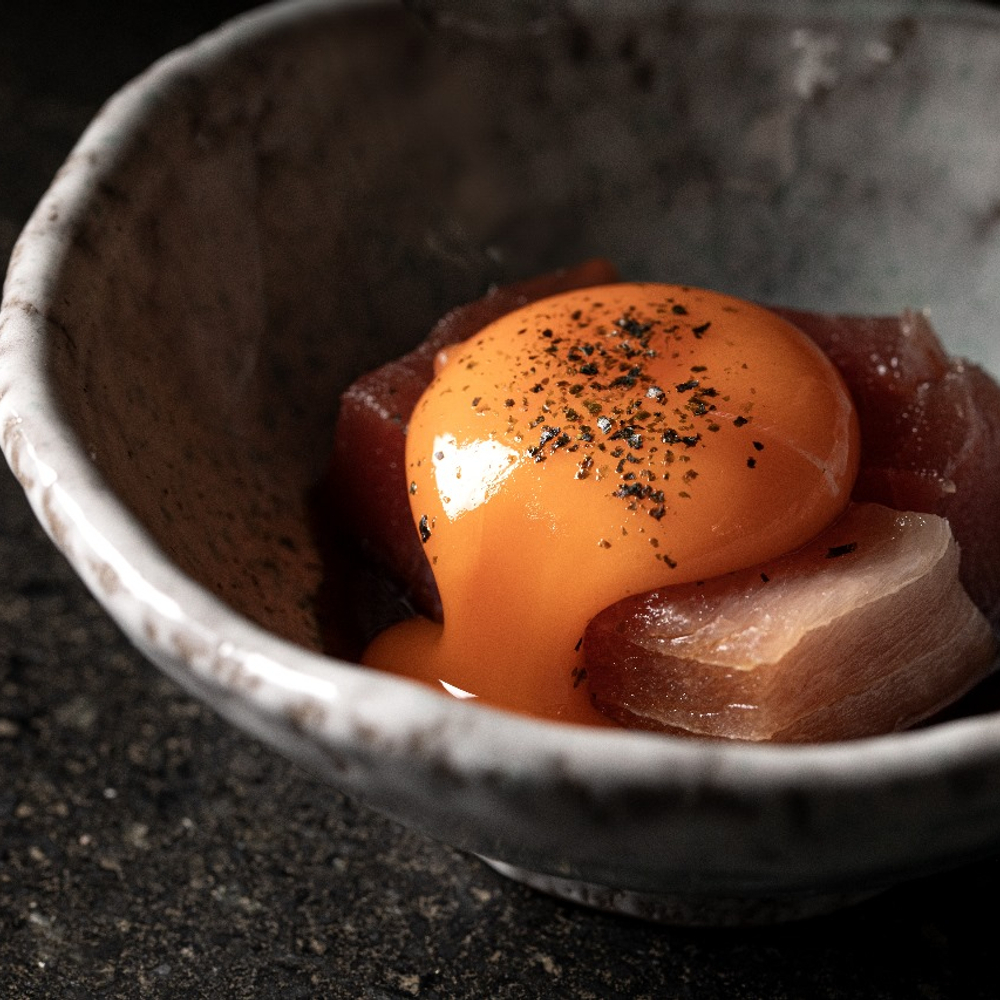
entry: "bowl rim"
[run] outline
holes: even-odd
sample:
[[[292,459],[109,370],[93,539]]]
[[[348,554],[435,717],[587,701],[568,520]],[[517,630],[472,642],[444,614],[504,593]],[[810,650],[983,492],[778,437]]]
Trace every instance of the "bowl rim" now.
[[[166,95],[185,75],[209,73],[239,51],[317,16],[337,16],[346,10],[381,7],[381,0],[296,0],[243,15],[163,58],[112,97],[84,133],[26,225],[11,257],[0,315],[0,433],[4,453],[45,530],[95,596],[145,654],[187,686],[224,701],[223,712],[252,731],[267,731],[267,720],[294,721],[303,740],[335,749],[368,739],[371,752],[406,758],[419,744],[427,767],[443,762],[468,776],[503,771],[529,783],[556,765],[596,792],[627,787],[653,790],[703,788],[728,794],[767,798],[791,790],[818,789],[865,792],[972,765],[1000,765],[1000,714],[972,717],[896,734],[821,745],[755,745],[716,743],[631,731],[592,729],[536,720],[447,698],[418,684],[309,651],[278,637],[240,615],[174,565],[135,516],[110,491],[67,421],[46,377],[47,342],[55,327],[46,311],[60,270],[72,257],[73,220],[84,216],[97,188],[121,162],[121,135],[136,136],[149,115],[149,94]],[[1000,30],[1000,13],[976,5],[889,3],[878,16],[865,4],[846,5],[870,18],[919,11],[921,17],[968,20]],[[745,9],[791,12],[796,4],[756,2]],[[836,17],[828,3],[798,10]],[[694,8],[720,9],[719,0],[705,0]]]

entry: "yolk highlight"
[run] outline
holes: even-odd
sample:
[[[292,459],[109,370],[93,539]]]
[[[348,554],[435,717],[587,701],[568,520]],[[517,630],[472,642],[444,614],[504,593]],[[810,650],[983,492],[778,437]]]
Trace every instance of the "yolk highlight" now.
[[[512,312],[438,357],[436,376],[415,408],[407,433],[407,468],[412,512],[441,593],[444,625],[418,618],[393,627],[373,642],[363,661],[494,705],[564,721],[599,723],[603,718],[590,706],[580,645],[588,620],[626,595],[727,573],[788,552],[807,542],[844,510],[858,466],[858,434],[855,410],[834,366],[803,333],[765,309],[721,294],[665,284],[619,284],[561,294]]]

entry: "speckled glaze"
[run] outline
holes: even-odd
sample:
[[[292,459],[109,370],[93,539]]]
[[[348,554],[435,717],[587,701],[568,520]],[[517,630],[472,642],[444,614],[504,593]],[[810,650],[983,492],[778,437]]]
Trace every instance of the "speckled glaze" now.
[[[377,3],[299,3],[262,10],[165,59],[109,102],[57,176],[14,250],[0,322],[0,435],[5,453],[46,530],[121,627],[154,662],[225,715],[358,798],[411,826],[490,859],[500,870],[567,897],[659,919],[720,924],[781,919],[843,904],[895,881],[994,852],[1000,845],[1000,718],[980,716],[891,737],[818,747],[733,746],[544,724],[461,702],[322,654],[313,602],[322,571],[304,500],[324,462],[339,390],[356,374],[413,343],[444,309],[500,281],[597,254],[612,257],[629,276],[690,282],[789,305],[859,311],[927,307],[950,345],[1000,371],[1000,103],[1000,21],[985,10],[921,5],[631,3],[520,5],[463,19],[444,3],[434,18]]]

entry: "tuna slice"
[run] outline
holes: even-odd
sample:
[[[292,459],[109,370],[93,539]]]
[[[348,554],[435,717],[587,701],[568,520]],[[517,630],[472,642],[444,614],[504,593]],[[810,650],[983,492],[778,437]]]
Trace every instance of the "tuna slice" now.
[[[938,516],[898,512],[876,504],[852,504],[842,518],[802,549],[767,564],[697,584],[677,586],[626,599],[601,612],[590,624],[585,639],[588,679],[597,707],[625,726],[708,737],[796,742],[852,738],[907,728],[932,715],[962,695],[991,671],[995,650],[991,629],[958,580],[959,553],[947,522]]]
[[[879,503],[898,509],[937,514],[948,519],[962,553],[961,579],[973,600],[998,628],[1000,622],[1000,388],[987,373],[972,363],[948,356],[924,314],[908,311],[897,317],[850,317],[776,310],[802,329],[825,351],[843,375],[857,407],[862,439],[862,464],[853,499]]]

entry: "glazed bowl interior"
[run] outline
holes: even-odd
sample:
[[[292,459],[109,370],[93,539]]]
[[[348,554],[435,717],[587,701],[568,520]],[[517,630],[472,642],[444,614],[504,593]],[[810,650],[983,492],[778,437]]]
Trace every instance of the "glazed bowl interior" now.
[[[1000,102],[1000,21],[976,7],[635,3],[557,5],[514,18],[425,18],[388,4],[299,4],[254,15],[158,65],[109,104],[84,138],[21,238],[7,285],[4,360],[4,448],[46,527],[119,622],[148,655],[235,720],[373,804],[438,836],[520,866],[643,891],[748,894],[862,889],[992,849],[1000,840],[997,723],[985,716],[896,737],[821,748],[725,747],[538,723],[455,701],[335,659],[321,638],[314,599],[324,574],[307,501],[325,465],[340,391],[359,373],[415,344],[445,310],[499,282],[602,255],[629,277],[697,284],[772,303],[854,313],[926,308],[949,346],[1000,371]]]

